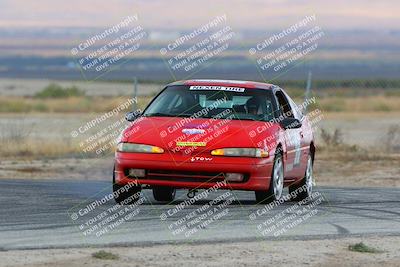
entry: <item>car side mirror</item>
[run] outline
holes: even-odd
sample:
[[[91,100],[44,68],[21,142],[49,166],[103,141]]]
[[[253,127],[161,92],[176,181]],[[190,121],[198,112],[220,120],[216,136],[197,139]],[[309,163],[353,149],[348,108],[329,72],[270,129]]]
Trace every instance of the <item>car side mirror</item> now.
[[[141,115],[141,113],[136,111],[132,111],[127,113],[126,112],[125,119],[130,122],[134,121],[140,117]]]
[[[280,122],[281,126],[285,129],[292,129],[299,128],[303,125],[302,124],[298,119],[294,118],[291,118],[289,117],[284,119]]]

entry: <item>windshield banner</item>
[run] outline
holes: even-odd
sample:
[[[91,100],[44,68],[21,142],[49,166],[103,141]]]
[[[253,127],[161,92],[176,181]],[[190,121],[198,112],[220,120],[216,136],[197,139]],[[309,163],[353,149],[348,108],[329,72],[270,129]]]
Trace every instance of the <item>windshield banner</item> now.
[[[245,88],[235,87],[215,86],[190,86],[190,90],[210,90],[223,91],[240,92],[244,92],[245,90]]]

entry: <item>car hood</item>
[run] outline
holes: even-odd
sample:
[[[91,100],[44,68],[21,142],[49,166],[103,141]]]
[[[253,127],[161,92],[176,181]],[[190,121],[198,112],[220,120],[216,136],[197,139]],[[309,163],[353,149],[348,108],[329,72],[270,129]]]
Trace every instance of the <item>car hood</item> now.
[[[234,120],[197,119],[169,117],[142,117],[136,121],[124,131],[121,141],[126,142],[146,144],[157,146],[167,150],[177,152],[177,150],[188,147],[196,147],[204,151],[208,151],[219,148],[230,147],[258,147],[265,148],[267,144],[266,136],[270,136],[277,132],[278,125],[264,122],[243,120]],[[273,139],[269,137],[268,144]],[[268,128],[265,127],[268,123]]]

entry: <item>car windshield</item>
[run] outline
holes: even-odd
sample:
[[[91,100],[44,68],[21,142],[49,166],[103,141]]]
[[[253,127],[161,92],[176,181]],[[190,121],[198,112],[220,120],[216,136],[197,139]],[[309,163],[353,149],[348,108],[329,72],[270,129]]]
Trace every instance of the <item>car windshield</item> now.
[[[177,86],[169,86],[151,102],[142,115],[148,117],[154,116],[204,118],[228,119],[244,120],[269,121],[273,119],[273,111],[277,109],[273,100],[273,96],[270,90],[256,89],[252,89],[224,86],[191,86],[181,85]]]

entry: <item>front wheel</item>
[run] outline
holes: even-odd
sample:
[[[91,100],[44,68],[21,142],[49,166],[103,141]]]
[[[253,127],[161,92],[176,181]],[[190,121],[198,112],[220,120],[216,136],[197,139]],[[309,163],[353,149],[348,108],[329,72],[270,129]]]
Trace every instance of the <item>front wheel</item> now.
[[[129,187],[128,185],[125,187],[117,184],[113,184],[113,188],[114,200],[115,200],[117,204],[124,205],[129,205],[133,204],[140,199],[141,189],[141,187],[136,185],[134,186]]]
[[[282,195],[284,183],[284,176],[283,163],[281,154],[277,154],[274,159],[273,169],[271,175],[270,183],[269,188],[267,191],[255,191],[256,199],[257,202],[261,204],[262,203],[269,203],[280,199]]]
[[[176,192],[176,189],[174,188],[162,186],[156,186],[158,187],[153,187],[153,195],[155,200],[165,202],[170,202],[174,200]]]
[[[313,187],[313,162],[311,154],[310,156],[309,154],[305,174],[300,183],[289,186],[289,193],[293,196],[293,200],[298,201],[300,201],[305,199],[311,196]]]

